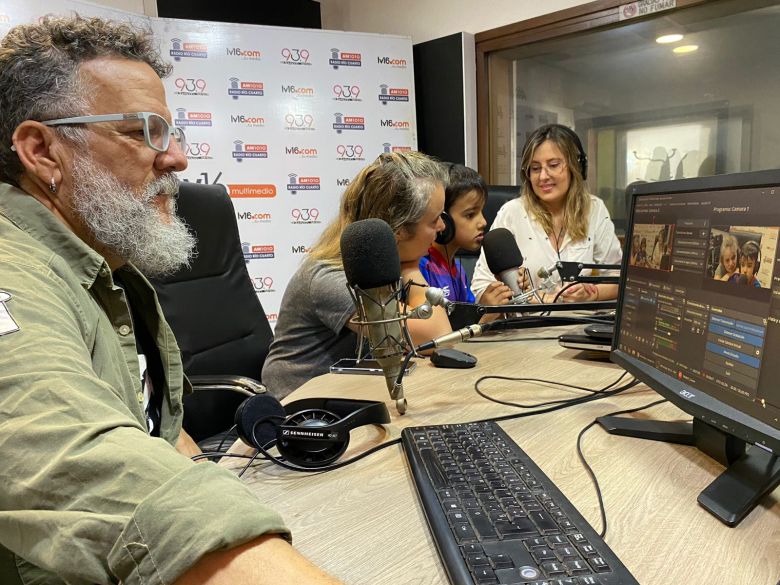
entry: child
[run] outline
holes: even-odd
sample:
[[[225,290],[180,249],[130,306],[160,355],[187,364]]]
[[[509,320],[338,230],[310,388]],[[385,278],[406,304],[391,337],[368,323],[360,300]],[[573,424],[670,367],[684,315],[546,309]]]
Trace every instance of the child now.
[[[647,253],[646,249],[647,245],[645,236],[641,238],[640,248],[636,255],[636,266],[647,267]]]
[[[728,282],[736,282],[742,284],[747,284],[748,286],[761,287],[760,282],[756,275],[760,264],[760,249],[758,243],[752,240],[748,240],[743,244],[739,262],[740,266],[740,270],[739,274],[735,273]]]
[[[487,223],[482,213],[487,197],[487,188],[485,182],[477,172],[460,164],[449,164],[449,183],[445,190],[445,212],[442,216],[446,226],[429,249],[427,255],[420,259],[420,271],[430,286],[441,288],[448,300],[474,303],[476,299],[469,286],[468,278],[460,262],[455,259],[455,253],[460,249],[475,251],[480,249],[484,233]],[[495,281],[486,288],[479,300],[480,304],[491,305],[507,304],[512,297],[512,290],[500,281]]]
[[[737,270],[738,241],[732,234],[724,234],[720,248],[720,265],[715,278],[722,281],[729,281]]]

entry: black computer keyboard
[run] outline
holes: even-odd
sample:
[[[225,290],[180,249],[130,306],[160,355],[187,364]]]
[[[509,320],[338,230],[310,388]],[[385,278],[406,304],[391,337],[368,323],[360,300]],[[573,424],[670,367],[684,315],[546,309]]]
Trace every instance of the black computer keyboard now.
[[[636,580],[563,494],[530,458],[495,422],[412,427],[402,430],[402,441],[424,511],[439,553],[452,584],[617,585],[639,584]]]

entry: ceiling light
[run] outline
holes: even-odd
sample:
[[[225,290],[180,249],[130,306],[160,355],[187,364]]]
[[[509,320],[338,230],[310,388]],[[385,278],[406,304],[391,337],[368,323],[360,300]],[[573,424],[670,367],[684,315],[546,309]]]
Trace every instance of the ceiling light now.
[[[698,45],[681,45],[672,49],[674,53],[679,54],[684,54],[693,52],[699,49]]]
[[[683,34],[666,34],[668,35],[663,35],[656,38],[656,42],[660,44],[665,44],[674,43],[679,41],[683,39]]]

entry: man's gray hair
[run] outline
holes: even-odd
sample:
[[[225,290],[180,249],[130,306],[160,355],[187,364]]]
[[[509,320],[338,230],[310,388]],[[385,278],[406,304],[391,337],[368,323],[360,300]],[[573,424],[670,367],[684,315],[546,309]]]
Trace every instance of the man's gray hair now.
[[[114,22],[99,18],[84,18],[77,15],[68,18],[46,17],[35,23],[13,27],[0,42],[0,180],[16,184],[23,170],[17,155],[10,149],[12,136],[18,125],[26,120],[45,120],[86,114],[89,106],[88,88],[84,88],[79,75],[79,68],[82,63],[101,57],[117,57],[147,63],[162,79],[170,74],[172,66],[162,60],[151,32],[125,22]],[[57,127],[56,131],[69,140],[84,144],[84,133],[81,128]]]

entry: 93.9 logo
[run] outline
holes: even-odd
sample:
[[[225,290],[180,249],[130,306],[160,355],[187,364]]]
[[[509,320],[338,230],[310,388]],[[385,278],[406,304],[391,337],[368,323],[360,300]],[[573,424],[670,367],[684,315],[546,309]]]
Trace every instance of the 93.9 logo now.
[[[282,48],[281,53],[284,62],[299,64],[304,64],[308,65],[310,54],[307,49],[298,49]]]
[[[274,281],[272,277],[268,276],[259,276],[257,277],[251,277],[252,284],[255,291],[259,293],[273,292],[274,291],[273,287]]]
[[[209,143],[203,142],[185,142],[185,153],[187,158],[196,159],[208,159],[212,158],[210,155],[211,147]]]
[[[304,130],[313,129],[314,117],[309,114],[293,114],[289,113],[285,115],[285,122],[288,129],[300,129]]]
[[[293,208],[291,212],[292,223],[319,223],[318,218],[320,213],[317,208]]]
[[[362,145],[358,144],[354,145],[349,145],[339,144],[336,148],[338,158],[346,160],[363,160],[363,154],[364,150]]]
[[[178,94],[202,95],[206,95],[206,89],[207,85],[205,80],[200,78],[182,78],[180,77],[175,79],[174,84]]]

